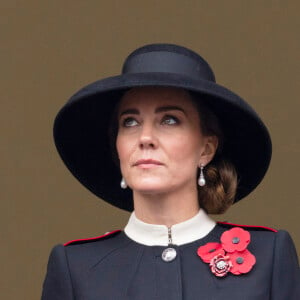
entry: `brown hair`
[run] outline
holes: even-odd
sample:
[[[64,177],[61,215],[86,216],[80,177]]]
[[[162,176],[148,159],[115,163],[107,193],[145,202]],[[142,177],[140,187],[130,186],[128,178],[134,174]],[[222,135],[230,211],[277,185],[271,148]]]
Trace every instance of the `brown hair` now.
[[[199,95],[194,93],[190,93],[193,102],[197,108],[200,117],[201,127],[204,135],[209,136],[216,136],[218,139],[218,148],[213,159],[204,169],[204,174],[206,182],[205,186],[198,186],[198,198],[201,209],[202,207],[208,214],[223,214],[233,203],[235,198],[237,187],[237,174],[233,164],[223,156],[222,151],[224,140],[224,138],[219,121],[216,115],[205,105],[203,100],[199,100]]]

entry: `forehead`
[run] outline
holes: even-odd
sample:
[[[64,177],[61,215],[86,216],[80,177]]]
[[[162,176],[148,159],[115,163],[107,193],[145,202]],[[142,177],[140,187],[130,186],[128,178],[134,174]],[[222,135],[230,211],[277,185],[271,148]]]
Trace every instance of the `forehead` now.
[[[196,110],[196,106],[195,106],[189,93],[183,89],[178,88],[166,87],[142,87],[138,88],[134,88],[126,92],[121,99],[119,109],[130,108],[135,108],[144,107],[148,108],[152,107],[154,108],[161,105],[174,105],[179,106],[187,110]]]

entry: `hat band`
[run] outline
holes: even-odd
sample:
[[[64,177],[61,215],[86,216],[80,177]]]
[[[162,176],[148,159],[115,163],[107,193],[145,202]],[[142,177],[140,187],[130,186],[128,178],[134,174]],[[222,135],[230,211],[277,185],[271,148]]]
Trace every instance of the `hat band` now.
[[[196,60],[186,56],[179,53],[166,52],[160,51],[153,52],[149,52],[136,55],[128,58],[123,67],[122,73],[149,73],[153,72],[166,73],[172,73],[184,75],[190,77],[194,79],[203,79],[215,82],[214,74],[206,63]]]

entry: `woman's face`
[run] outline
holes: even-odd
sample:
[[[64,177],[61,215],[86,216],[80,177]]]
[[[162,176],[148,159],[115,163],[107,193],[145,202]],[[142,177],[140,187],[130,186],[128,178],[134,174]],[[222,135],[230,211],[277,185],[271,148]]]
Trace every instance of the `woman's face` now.
[[[135,88],[127,92],[121,100],[118,112],[119,128],[116,143],[122,175],[130,188],[135,192],[150,194],[174,192],[179,189],[196,189],[196,179],[197,169],[201,164],[205,165],[213,158],[217,145],[217,139],[213,137],[206,137],[201,133],[199,114],[188,93],[182,89],[154,87],[145,87],[141,88]]]

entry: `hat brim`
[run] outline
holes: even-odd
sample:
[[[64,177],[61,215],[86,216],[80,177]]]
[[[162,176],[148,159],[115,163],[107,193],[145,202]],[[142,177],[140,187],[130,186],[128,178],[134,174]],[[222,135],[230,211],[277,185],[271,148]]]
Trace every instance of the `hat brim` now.
[[[271,140],[267,129],[255,111],[242,99],[234,93],[218,84],[204,80],[195,80],[183,75],[167,73],[140,73],[136,74],[128,74],[107,78],[93,83],[78,91],[59,112],[54,122],[54,138],[57,149],[63,161],[71,172],[86,188],[99,197],[115,206],[128,211],[133,211],[133,201],[130,189],[124,190],[120,188],[121,175],[118,166],[113,162],[108,130],[112,115],[117,103],[124,91],[136,87],[157,86],[182,88],[198,94],[200,99],[216,114],[220,122],[224,137],[223,154],[234,164],[238,175],[238,187],[235,202],[245,197],[260,183],[268,168],[271,157]]]

